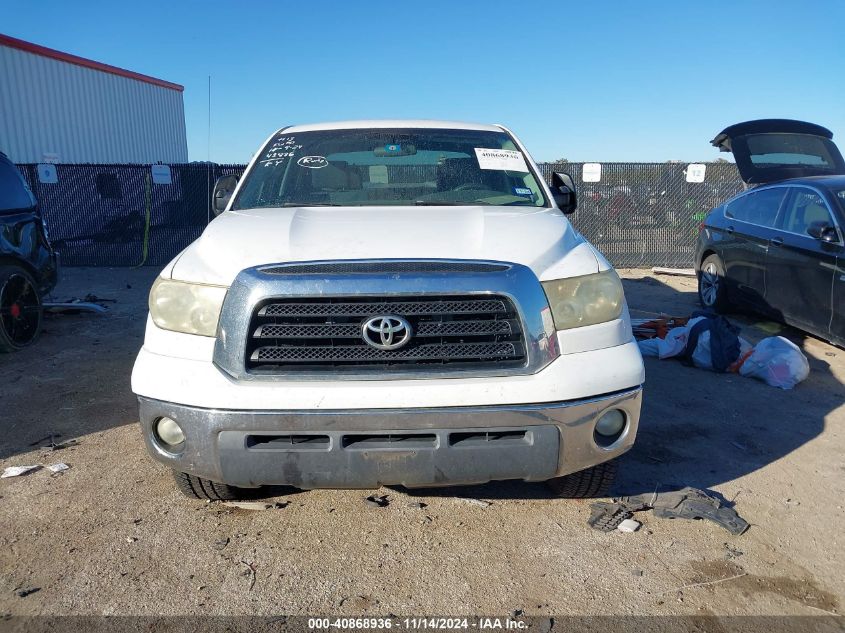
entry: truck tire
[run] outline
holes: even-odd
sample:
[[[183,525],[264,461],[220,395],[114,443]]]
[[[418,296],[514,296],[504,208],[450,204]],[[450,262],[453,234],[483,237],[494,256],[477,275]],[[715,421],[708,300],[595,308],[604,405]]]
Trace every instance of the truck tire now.
[[[698,295],[701,305],[705,308],[721,313],[728,311],[730,307],[726,292],[725,277],[725,268],[719,257],[712,253],[702,261],[698,276]]]
[[[246,499],[255,496],[255,491],[251,489],[244,489],[198,477],[183,472],[173,471],[174,478],[178,488],[185,496],[198,499],[220,501],[229,501]]]
[[[618,468],[618,460],[611,460],[581,471],[549,480],[546,483],[557,496],[564,498],[584,498],[605,497],[614,481]]]
[[[36,341],[40,333],[43,314],[43,307],[37,284],[32,275],[23,268],[15,265],[0,266],[0,352],[14,352],[30,345]]]

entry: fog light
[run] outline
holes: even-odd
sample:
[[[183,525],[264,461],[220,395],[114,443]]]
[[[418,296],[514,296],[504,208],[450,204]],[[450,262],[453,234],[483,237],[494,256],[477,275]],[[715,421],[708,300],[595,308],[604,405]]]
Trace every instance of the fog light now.
[[[175,447],[181,444],[185,441],[185,436],[179,425],[172,419],[168,417],[161,417],[156,423],[155,428],[155,432],[157,436],[162,442],[170,447]]]
[[[624,430],[626,422],[626,417],[623,411],[616,409],[612,409],[601,415],[594,428],[594,441],[600,446],[605,447],[609,446],[619,438]]]

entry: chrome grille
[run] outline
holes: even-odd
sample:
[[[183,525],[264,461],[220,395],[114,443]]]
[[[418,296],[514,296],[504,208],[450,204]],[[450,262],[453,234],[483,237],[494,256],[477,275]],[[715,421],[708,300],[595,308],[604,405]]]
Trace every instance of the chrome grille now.
[[[520,367],[526,363],[526,351],[520,319],[512,301],[505,296],[487,295],[471,296],[425,296],[268,299],[257,307],[251,320],[245,358],[247,371],[260,374],[349,369],[441,370],[475,368]],[[410,323],[413,334],[410,344],[396,350],[382,350],[371,347],[362,339],[362,325],[367,319],[380,315],[396,315],[404,317]]]

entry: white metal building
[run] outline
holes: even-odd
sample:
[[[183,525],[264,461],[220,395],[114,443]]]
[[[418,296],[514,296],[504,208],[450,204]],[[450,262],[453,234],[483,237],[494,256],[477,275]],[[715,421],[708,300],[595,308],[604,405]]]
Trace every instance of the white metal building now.
[[[183,95],[183,86],[54,50],[0,34],[0,148],[14,163],[184,163],[188,161]]]

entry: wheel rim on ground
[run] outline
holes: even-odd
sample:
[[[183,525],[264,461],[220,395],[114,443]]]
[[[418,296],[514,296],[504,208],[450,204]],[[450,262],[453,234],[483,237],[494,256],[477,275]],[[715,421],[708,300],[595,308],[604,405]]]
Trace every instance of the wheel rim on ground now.
[[[702,270],[700,281],[700,292],[703,303],[708,306],[714,305],[718,296],[719,286],[719,278],[717,269],[714,263],[710,263]]]
[[[12,274],[0,288],[0,325],[8,339],[15,345],[25,345],[32,341],[37,335],[40,317],[40,309],[38,293],[25,276],[18,274]]]

